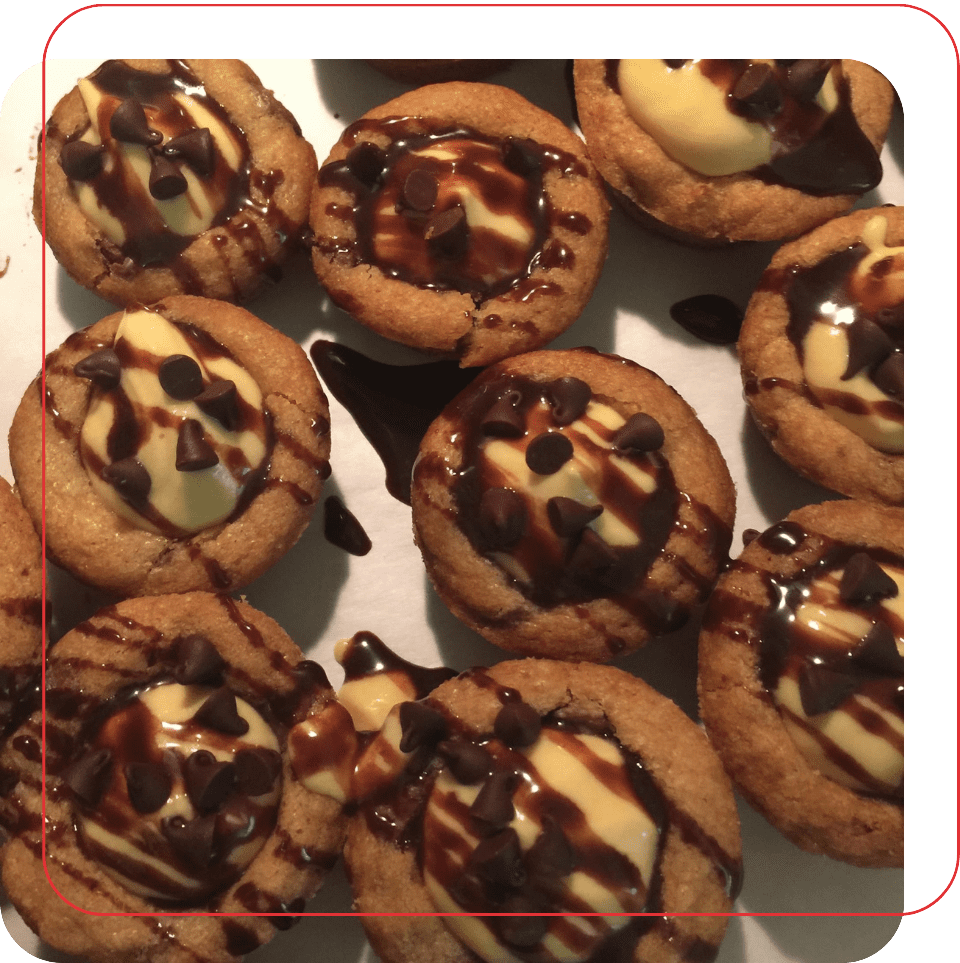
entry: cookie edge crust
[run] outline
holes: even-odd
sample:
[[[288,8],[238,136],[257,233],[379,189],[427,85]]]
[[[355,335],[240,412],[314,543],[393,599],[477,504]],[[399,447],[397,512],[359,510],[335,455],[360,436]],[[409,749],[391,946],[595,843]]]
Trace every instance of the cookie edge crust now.
[[[456,409],[458,401],[501,376],[515,374],[543,383],[570,374],[587,382],[598,397],[625,417],[644,409],[667,428],[666,457],[681,495],[678,517],[688,524],[700,520],[690,503],[689,490],[696,489],[698,502],[721,524],[720,543],[705,552],[674,528],[662,552],[649,568],[643,587],[669,594],[687,611],[706,597],[729,547],[725,529],[732,531],[735,509],[735,489],[721,452],[688,403],[658,375],[625,358],[577,348],[568,351],[545,351],[519,355],[486,370],[436,419],[425,435],[413,476],[412,501],[414,533],[434,589],[457,617],[498,647],[523,655],[605,662],[635,650],[660,633],[644,629],[628,609],[608,597],[541,608],[526,598],[499,567],[478,553],[456,521],[457,509],[450,485],[435,484],[422,468],[430,460],[442,462],[447,479],[454,479],[463,462],[462,432],[459,445],[448,441],[457,432]],[[683,576],[691,556],[705,586],[702,590]],[[656,404],[644,408],[639,402],[653,398]]]
[[[567,176],[549,170],[544,183],[545,196],[561,210],[586,214],[592,228],[584,235],[562,226],[552,226],[543,247],[555,241],[572,253],[575,267],[537,268],[530,277],[559,286],[559,291],[538,291],[525,303],[510,298],[510,291],[475,304],[470,295],[454,290],[431,290],[384,275],[375,264],[355,263],[321,254],[315,243],[310,254],[316,275],[332,300],[364,326],[389,339],[434,354],[458,358],[463,367],[491,364],[511,355],[540,348],[571,326],[585,309],[601,273],[607,255],[609,208],[601,179],[581,139],[556,118],[512,90],[494,84],[451,82],[413,89],[365,113],[357,122],[399,116],[419,116],[442,126],[465,126],[493,138],[526,137],[569,153],[579,161],[586,173]],[[326,236],[327,204],[351,204],[351,194],[335,186],[315,187],[311,203],[310,224],[316,236]],[[349,149],[340,138],[320,168],[345,158]],[[498,317],[500,322],[485,327],[485,318]],[[395,310],[398,302],[406,305],[402,316]]]
[[[763,279],[748,303],[737,346],[745,400],[755,423],[779,456],[798,472],[833,491],[852,497],[878,501],[895,506],[904,504],[904,456],[880,452],[809,399],[805,391],[805,379],[797,351],[787,335],[789,309],[781,293],[763,289]],[[872,217],[882,215],[887,219],[886,244],[904,244],[904,207],[885,206],[857,211],[833,221],[778,249],[764,275],[796,265],[807,268],[860,240],[863,227]],[[781,379],[789,384],[753,392],[748,386],[769,379]]]
[[[748,803],[799,848],[863,867],[899,867],[903,865],[904,808],[893,803],[863,796],[821,775],[803,757],[791,739],[770,696],[760,683],[757,636],[748,626],[741,623],[721,629],[702,629],[699,642],[698,692],[702,722],[731,779]],[[855,545],[903,553],[903,510],[866,501],[840,500],[804,507],[789,514],[785,520],[799,523],[809,535]],[[754,541],[745,547],[740,559],[781,576],[797,572],[820,557],[822,543],[782,557],[768,552]],[[751,574],[746,587],[737,588],[734,580],[739,571],[736,562],[720,579],[714,592],[730,592],[739,597],[768,599],[758,576]],[[708,601],[705,624],[711,611]]]
[[[152,595],[195,590],[234,591],[246,585],[278,561],[297,541],[315,511],[330,462],[329,405],[308,357],[300,346],[241,307],[195,296],[173,296],[150,306],[171,320],[192,323],[218,341],[260,385],[266,410],[272,415],[275,440],[266,483],[238,517],[185,538],[170,538],[137,528],[114,513],[94,491],[80,460],[77,442],[55,426],[47,410],[47,557],[89,583],[125,595]],[[119,310],[73,336],[45,358],[47,393],[58,405],[57,416],[78,433],[92,393],[89,383],[72,372],[73,365],[90,351],[89,341],[111,343],[123,312]],[[39,377],[28,387],[14,417],[10,433],[10,461],[26,507],[39,532],[43,515],[41,446],[39,442],[43,404]],[[294,485],[312,499],[307,505],[285,485]],[[58,495],[68,510],[58,513],[53,502]],[[261,558],[251,551],[251,546],[270,549]]]
[[[508,661],[480,671],[501,685],[514,688],[541,714],[570,705],[599,720],[605,713],[622,745],[640,756],[666,800],[699,824],[709,826],[722,851],[735,861],[740,855],[739,820],[730,783],[703,733],[676,705],[637,678],[613,667],[585,663],[571,664],[542,658]],[[665,914],[652,929],[641,936],[633,955],[634,963],[656,958],[664,963],[679,963],[687,946],[704,941],[719,946],[728,923],[725,915],[675,918],[667,929],[660,924],[672,913],[728,913],[732,905],[713,862],[685,838],[680,826],[670,825],[663,844]],[[376,838],[366,827],[362,813],[351,818],[344,855],[357,909],[365,913],[404,912],[436,912],[416,869],[414,855]],[[362,920],[370,942],[387,963],[402,963],[411,947],[432,948],[424,963],[466,963],[475,959],[437,917],[415,919],[365,915]],[[427,699],[452,711],[472,734],[490,733],[501,704],[494,694],[471,680],[473,669],[438,687]],[[659,720],[655,732],[651,732],[652,719]],[[685,751],[673,752],[681,741]],[[395,872],[401,885],[391,883]],[[667,880],[675,869],[679,878]],[[388,859],[379,865],[373,859]]]

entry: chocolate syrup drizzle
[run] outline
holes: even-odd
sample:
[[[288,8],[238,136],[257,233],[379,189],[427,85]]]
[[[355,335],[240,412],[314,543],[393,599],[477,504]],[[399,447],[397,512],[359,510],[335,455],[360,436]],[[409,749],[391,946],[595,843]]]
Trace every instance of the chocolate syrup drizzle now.
[[[878,155],[858,124],[852,109],[849,85],[838,60],[832,62],[839,98],[836,109],[828,114],[814,101],[819,87],[806,97],[798,97],[789,78],[789,70],[797,61],[776,61],[771,70],[771,84],[776,87],[778,108],[769,116],[748,118],[763,123],[773,136],[773,160],[748,172],[760,180],[797,189],[813,196],[865,193],[879,185],[883,172]],[[727,106],[734,113],[742,113],[742,107],[733,96],[738,80],[754,62],[747,60],[700,60],[699,65],[705,76],[727,94]],[[619,94],[618,71],[620,60],[607,60],[605,75],[607,84]]]
[[[460,867],[452,877],[439,880],[466,913],[560,913],[576,915],[576,899],[562,887],[563,875],[575,868],[589,873],[599,884],[618,891],[624,888],[631,913],[655,915],[633,915],[622,927],[592,941],[561,917],[489,917],[485,920],[499,940],[520,959],[534,961],[554,958],[538,949],[540,940],[549,927],[584,952],[584,963],[606,963],[632,960],[637,941],[647,932],[658,927],[680,946],[680,958],[693,963],[712,961],[718,948],[699,939],[683,940],[673,921],[662,915],[663,840],[669,831],[675,831],[710,860],[731,899],[739,891],[742,874],[740,859],[732,857],[689,816],[664,798],[639,756],[621,745],[609,721],[579,718],[570,710],[557,710],[540,719],[536,726],[599,736],[615,743],[620,748],[639,807],[652,818],[659,839],[651,884],[645,887],[632,864],[628,866],[610,850],[592,851],[582,814],[567,798],[551,790],[547,781],[533,798],[545,829],[562,834],[565,843],[538,841],[542,854],[527,853],[515,884],[494,884],[468,853],[448,864]],[[463,755],[465,747],[489,760],[485,784],[509,783],[512,763],[524,758],[499,742],[494,746],[495,733],[473,736],[442,706],[427,698],[421,704],[443,722],[423,728],[404,749],[412,755],[394,780],[356,801],[370,831],[405,850],[414,849],[421,873],[424,867],[423,821],[437,776],[453,755]],[[463,675],[495,696],[506,710],[530,711],[517,690],[498,684],[480,667]],[[464,841],[454,833],[447,844],[461,850]],[[471,815],[450,813],[445,818],[472,820]],[[488,836],[496,827],[480,828],[480,836]]]
[[[315,238],[315,247],[325,258],[377,265],[386,275],[427,289],[454,290],[470,295],[477,305],[508,292],[514,300],[529,300],[551,283],[536,280],[537,269],[573,266],[574,256],[560,241],[548,241],[554,225],[563,225],[582,234],[590,229],[583,216],[554,211],[544,187],[544,177],[554,170],[562,176],[588,176],[584,163],[564,151],[522,138],[493,139],[468,127],[438,127],[421,117],[392,117],[381,119],[362,119],[349,126],[340,141],[352,149],[345,159],[325,164],[318,175],[321,188],[336,187],[353,196],[352,206],[330,202],[324,212],[350,228],[341,235]],[[511,215],[530,228],[532,239],[525,252],[487,228],[462,227],[438,235],[436,244],[430,241],[434,224],[416,202],[405,201],[407,177],[417,171],[427,172],[439,185],[452,172],[471,178],[479,195],[495,213]],[[375,250],[376,241],[382,248],[386,230],[377,213],[385,198],[395,198],[389,210],[406,211],[394,236],[389,259]],[[411,158],[412,151],[451,144],[458,156],[453,163],[426,157]],[[491,156],[500,157],[500,168],[487,166]],[[484,320],[488,327],[499,323],[495,314]],[[446,215],[452,207],[433,213]]]
[[[770,699],[789,660],[801,659],[800,673],[825,670],[843,699],[836,705],[849,713],[862,725],[870,725],[870,719],[851,696],[864,693],[889,713],[904,718],[903,660],[894,656],[882,664],[865,656],[870,637],[852,640],[848,649],[818,645],[816,634],[794,625],[796,608],[807,596],[810,584],[829,573],[843,570],[854,555],[864,553],[878,563],[903,568],[903,557],[883,549],[846,544],[807,531],[794,521],[783,521],[756,537],[756,544],[776,555],[788,555],[816,546],[816,558],[789,576],[779,576],[739,559],[733,563],[733,571],[747,573],[762,580],[768,597],[761,605],[721,587],[714,591],[704,616],[704,631],[729,632],[735,626],[733,637],[756,649],[759,678]],[[903,625],[875,600],[846,606],[873,623],[892,640],[903,637]],[[867,785],[873,781],[853,757],[834,746],[825,736],[818,738],[814,729],[805,727],[818,741],[821,749],[833,763]],[[902,784],[893,790],[878,788],[876,794],[902,804]],[[902,736],[885,730],[872,733],[887,739],[903,753]]]

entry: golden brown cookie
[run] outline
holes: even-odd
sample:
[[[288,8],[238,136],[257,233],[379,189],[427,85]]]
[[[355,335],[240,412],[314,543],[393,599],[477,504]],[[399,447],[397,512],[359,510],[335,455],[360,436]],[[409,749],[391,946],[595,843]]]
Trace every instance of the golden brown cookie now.
[[[352,725],[317,664],[305,661],[299,649],[271,619],[230,597],[194,594],[129,600],[104,610],[63,637],[51,651],[47,664],[46,785],[40,765],[41,714],[33,714],[4,752],[3,762],[19,771],[20,781],[2,802],[0,813],[7,816],[14,796],[19,806],[4,864],[3,886],[24,920],[51,946],[99,963],[137,960],[231,962],[288,928],[318,886],[341,849],[345,826],[341,811],[356,748]],[[325,762],[302,774],[295,769],[297,740],[308,739]],[[175,913],[272,913],[276,916],[156,916]],[[46,788],[45,865],[41,831],[41,788]]]
[[[637,61],[577,60],[574,71],[578,117],[593,161],[630,212],[682,238],[711,242],[776,240],[796,236],[850,209],[860,195],[876,186],[882,175],[878,154],[889,125],[894,93],[888,82],[872,68],[856,61],[641,60]]]
[[[335,303],[381,335],[419,349],[459,358],[464,366],[480,365],[545,344],[575,322],[591,295],[606,256],[608,208],[601,184],[580,140],[557,119],[510,90],[487,84],[451,83],[414,90],[371,111],[348,127],[322,167],[311,207],[314,270]]]
[[[801,473],[836,492],[897,505],[904,502],[904,346],[903,323],[904,261],[904,210],[897,206],[858,211],[829,223],[782,248],[775,255],[748,306],[738,345],[745,396],[756,422],[777,453]]]
[[[731,787],[701,731],[673,704],[638,679],[612,667],[530,659],[467,672],[435,689],[427,699],[397,705],[360,759],[354,778],[359,810],[351,822],[345,853],[357,907],[374,949],[386,963],[466,963],[477,958],[487,961],[601,961],[615,959],[663,962],[710,958],[724,935],[726,918],[673,914],[729,912],[740,874],[739,825]],[[481,915],[399,917],[379,914],[436,913]],[[655,912],[655,917],[578,915]],[[566,915],[487,916],[495,913]]]
[[[729,547],[735,507],[734,488],[721,453],[688,404],[655,374],[626,359],[585,349],[524,354],[487,369],[444,410],[425,435],[413,476],[412,501],[415,534],[436,591],[458,618],[507,651],[575,660],[608,661],[683,623],[694,605],[708,594]]]
[[[39,705],[39,678],[42,656],[42,556],[40,543],[30,519],[15,493],[4,479],[0,479],[0,607],[0,747],[23,719]],[[0,793],[7,790],[13,775],[0,767]]]
[[[294,342],[240,307],[208,299],[176,295],[147,308],[118,312],[73,335],[45,361],[45,396],[38,378],[27,391],[16,414],[10,436],[12,467],[26,506],[39,530],[43,509],[40,420],[46,415],[46,527],[48,556],[86,582],[128,596],[194,590],[229,591],[245,585],[272,565],[294,544],[307,525],[329,471],[329,427],[327,402],[305,352]]]
[[[401,59],[403,60],[367,60],[366,62],[385,75],[403,84],[420,85],[456,81],[476,81],[503,70],[512,62],[507,60],[452,59],[426,60]]]
[[[702,721],[730,776],[748,801],[797,846],[860,866],[901,866],[903,857],[903,510],[868,502],[842,500],[802,508],[754,539],[720,580],[707,606],[700,638],[699,686]]]
[[[315,154],[294,119],[243,62],[234,60],[111,60],[102,65],[57,104],[45,129],[35,185],[34,216],[57,259],[77,282],[119,305],[151,303],[165,296],[184,293],[235,301],[251,296],[268,280],[277,280],[282,263],[306,221],[310,195],[317,167]]]

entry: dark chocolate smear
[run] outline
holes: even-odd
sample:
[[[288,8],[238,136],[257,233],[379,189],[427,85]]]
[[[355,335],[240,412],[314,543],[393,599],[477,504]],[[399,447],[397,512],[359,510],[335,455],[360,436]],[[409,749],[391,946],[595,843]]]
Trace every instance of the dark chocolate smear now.
[[[330,543],[355,556],[362,557],[369,553],[372,547],[372,541],[355,515],[347,509],[342,500],[337,495],[331,495],[324,501],[324,536]]]
[[[728,298],[718,295],[705,294],[693,296],[680,301],[671,306],[670,311],[671,318],[692,335],[708,343],[720,345],[735,344],[738,339],[744,316],[742,310]]]

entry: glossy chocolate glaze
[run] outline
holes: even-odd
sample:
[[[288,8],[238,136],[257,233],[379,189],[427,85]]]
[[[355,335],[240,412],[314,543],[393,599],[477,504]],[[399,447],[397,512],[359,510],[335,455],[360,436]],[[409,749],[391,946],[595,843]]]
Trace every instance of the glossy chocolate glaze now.
[[[321,187],[336,187],[353,196],[352,205],[329,203],[325,212],[344,223],[343,234],[315,240],[316,249],[325,257],[375,265],[387,275],[424,288],[468,293],[478,304],[508,292],[512,299],[527,300],[538,292],[541,283],[531,276],[539,269],[573,266],[573,254],[558,241],[548,241],[554,223],[582,232],[590,229],[582,215],[571,223],[569,213],[554,212],[544,187],[544,176],[555,170],[563,176],[587,176],[584,164],[566,152],[522,138],[494,139],[466,127],[438,127],[423,117],[394,117],[377,120],[362,119],[347,128],[340,142],[353,149],[344,160],[326,163],[318,175]],[[465,225],[440,227],[438,216],[451,219],[463,202],[443,193],[454,178],[465,183],[468,195],[497,216],[513,218],[525,237],[510,237],[468,216]],[[408,185],[423,172],[438,188],[415,194]],[[452,157],[434,157],[436,149],[448,151]]]
[[[845,569],[853,556],[864,553],[876,562],[903,569],[903,557],[884,550],[840,543],[821,535],[811,533],[795,522],[785,520],[758,536],[754,542],[775,555],[786,556],[815,547],[815,558],[792,576],[780,577],[742,560],[733,562],[733,572],[746,572],[762,580],[768,599],[761,605],[744,598],[741,593],[718,588],[712,596],[702,624],[705,631],[723,632],[756,649],[759,678],[766,691],[771,694],[785,673],[797,681],[805,673],[825,671],[838,693],[836,706],[902,754],[904,738],[868,713],[854,697],[859,695],[869,698],[891,715],[904,719],[903,659],[894,654],[883,664],[869,657],[867,639],[849,639],[847,646],[832,645],[815,631],[795,623],[796,607],[811,598],[815,603],[822,594],[814,582]],[[903,622],[876,600],[842,606],[860,615],[893,640],[903,640]],[[868,786],[873,781],[852,755],[840,749],[825,734],[818,737],[810,727],[803,727],[814,736],[831,762]],[[895,802],[902,802],[902,784],[892,790],[877,787],[876,794]],[[820,695],[811,682],[815,697]]]
[[[407,366],[392,365],[375,361],[350,348],[325,340],[318,340],[310,347],[310,354],[321,378],[330,392],[350,413],[383,462],[386,472],[386,488],[393,497],[409,506],[411,474],[425,431],[449,401],[473,379],[480,369],[461,369],[455,361],[443,361]]]
[[[842,73],[840,61],[831,61],[839,95],[839,105],[828,115],[811,97],[801,98],[795,96],[788,78],[789,67],[797,61],[776,61],[771,69],[779,106],[775,113],[761,120],[773,136],[774,159],[750,172],[761,180],[794,188],[814,196],[865,193],[878,185],[882,177],[882,167],[877,153],[859,126],[851,108],[849,85]],[[740,78],[754,61],[747,60],[699,60],[704,75],[727,94],[727,105],[734,114],[741,110],[732,94]],[[607,60],[605,74],[608,85],[619,94],[617,78],[619,60]]]

